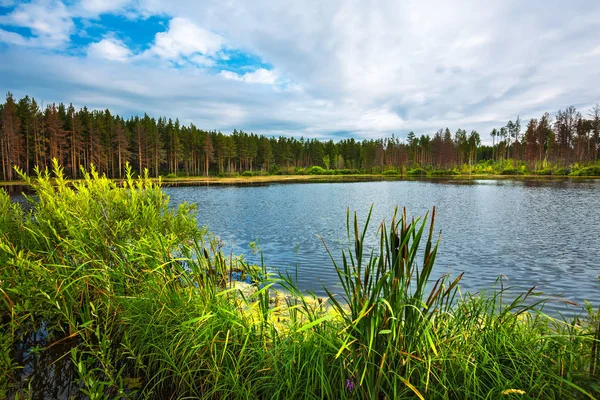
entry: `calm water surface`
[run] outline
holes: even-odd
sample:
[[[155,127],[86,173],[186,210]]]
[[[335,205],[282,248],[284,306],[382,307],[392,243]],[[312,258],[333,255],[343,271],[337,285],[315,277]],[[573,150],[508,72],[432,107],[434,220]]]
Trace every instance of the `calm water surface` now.
[[[582,304],[584,299],[600,304],[600,204],[600,180],[568,181],[508,180],[441,181],[387,181],[346,183],[274,184],[266,186],[222,187],[176,187],[166,189],[174,205],[187,201],[197,203],[199,224],[207,227],[227,244],[226,250],[245,254],[248,261],[259,261],[251,254],[249,243],[259,240],[266,266],[275,270],[297,270],[299,287],[322,294],[322,284],[333,290],[339,290],[335,271],[319,235],[337,257],[346,239],[346,209],[357,211],[360,221],[365,221],[370,205],[374,205],[371,240],[375,239],[375,229],[382,219],[390,221],[395,206],[406,207],[409,216],[422,216],[433,207],[437,208],[436,228],[442,235],[434,276],[448,272],[454,277],[464,271],[462,289],[474,292],[492,287],[497,278],[502,275],[504,284],[522,292],[534,286],[548,295],[565,298]],[[579,309],[553,301],[549,306],[570,315]]]

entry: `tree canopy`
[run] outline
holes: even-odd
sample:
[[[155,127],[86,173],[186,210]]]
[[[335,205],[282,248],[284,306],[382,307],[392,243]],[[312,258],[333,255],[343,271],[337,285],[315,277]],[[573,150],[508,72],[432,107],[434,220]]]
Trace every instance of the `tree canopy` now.
[[[585,116],[572,106],[558,111],[554,117],[548,113],[528,121],[523,132],[519,118],[491,131],[492,146],[481,145],[481,133],[458,128],[453,134],[448,127],[431,134],[418,136],[412,131],[403,140],[393,134],[386,138],[358,140],[350,138],[337,141],[286,137],[271,137],[235,129],[230,134],[197,128],[194,124],[185,125],[164,117],[154,118],[147,115],[124,118],[107,110],[75,109],[73,105],[49,104],[42,109],[34,98],[27,96],[17,101],[8,92],[5,103],[0,104],[0,148],[2,180],[15,180],[14,165],[29,173],[36,167],[45,168],[56,158],[71,178],[78,178],[80,167],[88,168],[92,165],[110,177],[122,177],[127,162],[138,172],[148,169],[153,176],[164,174],[193,176],[240,173],[244,171],[260,171],[273,174],[317,166],[327,169],[345,169],[369,173],[380,173],[386,170],[417,167],[424,168],[449,169],[466,164],[470,166],[482,160],[525,162],[532,168],[543,168],[548,164],[564,166],[574,163],[591,164],[598,161],[600,122],[600,106],[596,105]]]

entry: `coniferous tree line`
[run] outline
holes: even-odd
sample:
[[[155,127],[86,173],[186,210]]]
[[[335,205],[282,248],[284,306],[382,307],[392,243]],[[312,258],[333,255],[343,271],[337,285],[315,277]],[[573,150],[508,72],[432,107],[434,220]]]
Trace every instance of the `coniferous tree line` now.
[[[470,168],[478,162],[487,161],[526,165],[530,170],[543,169],[549,166],[590,165],[597,163],[599,154],[600,106],[596,105],[584,115],[571,106],[552,115],[546,113],[538,119],[531,119],[523,128],[520,118],[490,132],[493,146],[481,146],[481,135],[476,131],[441,129],[431,135],[417,136],[411,131],[404,141],[393,135],[384,139],[325,141],[280,136],[276,138],[235,130],[230,134],[200,129],[193,124],[183,125],[177,120],[135,116],[125,119],[106,110],[75,109],[72,104],[49,104],[42,108],[36,100],[27,96],[17,101],[8,92],[5,103],[0,104],[0,135],[1,179],[7,181],[15,179],[14,165],[31,174],[36,166],[42,168],[49,166],[52,159],[57,159],[71,178],[79,178],[81,166],[88,168],[93,164],[99,172],[115,178],[122,177],[127,162],[137,171],[149,170],[151,175],[202,176],[258,171],[271,174],[288,173],[314,166],[351,172],[378,173],[388,170],[400,170],[417,167],[444,170],[455,168]]]

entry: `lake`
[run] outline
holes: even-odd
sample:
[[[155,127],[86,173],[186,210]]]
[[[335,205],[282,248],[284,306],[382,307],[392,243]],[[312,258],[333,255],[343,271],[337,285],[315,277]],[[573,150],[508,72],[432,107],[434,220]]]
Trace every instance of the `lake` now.
[[[434,206],[437,210],[436,231],[441,231],[441,241],[432,278],[448,272],[454,277],[465,271],[461,286],[464,291],[476,292],[493,287],[495,281],[501,276],[505,287],[510,286],[513,293],[525,291],[533,286],[555,299],[546,307],[570,315],[578,311],[577,307],[566,305],[556,299],[562,297],[582,305],[584,300],[592,301],[597,306],[600,300],[600,180],[429,180],[425,181],[382,181],[372,182],[273,184],[261,186],[194,186],[165,188],[174,206],[185,201],[196,203],[198,224],[207,227],[226,244],[225,251],[245,255],[248,261],[258,262],[259,258],[250,251],[249,243],[259,240],[266,266],[272,270],[297,272],[299,288],[323,294],[322,284],[336,292],[340,289],[334,267],[319,236],[323,239],[337,259],[346,239],[346,209],[357,211],[360,222],[364,222],[372,203],[374,207],[369,240],[374,241],[377,225],[385,218],[389,223],[395,206],[406,207],[409,216],[422,216]]]

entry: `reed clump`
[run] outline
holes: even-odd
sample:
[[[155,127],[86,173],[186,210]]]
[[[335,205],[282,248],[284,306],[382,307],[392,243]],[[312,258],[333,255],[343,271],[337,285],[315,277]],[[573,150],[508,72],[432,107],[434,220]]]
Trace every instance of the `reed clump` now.
[[[347,214],[348,249],[331,259],[343,289],[340,293],[328,291],[325,300],[299,290],[290,276],[270,273],[263,267],[249,267],[241,260],[223,254],[217,240],[197,226],[193,206],[185,205],[173,210],[161,188],[147,177],[135,179],[130,175],[118,185],[92,171],[84,171],[84,180],[70,185],[64,180],[61,168],[55,164],[52,173],[39,170],[35,179],[21,174],[34,191],[27,209],[13,203],[5,192],[0,192],[0,397],[55,397],[66,392],[73,398],[413,398],[461,399],[466,398],[593,398],[600,394],[598,379],[598,317],[567,322],[545,315],[533,290],[506,303],[502,288],[480,295],[461,294],[458,277],[453,280],[446,276],[432,278],[439,240],[435,236],[435,212],[416,221],[397,211],[389,224],[380,223],[375,246],[367,235],[370,213],[362,228],[356,215]],[[243,290],[231,280],[235,270],[252,275],[253,290]],[[286,289],[286,296],[277,295],[276,287]]]

